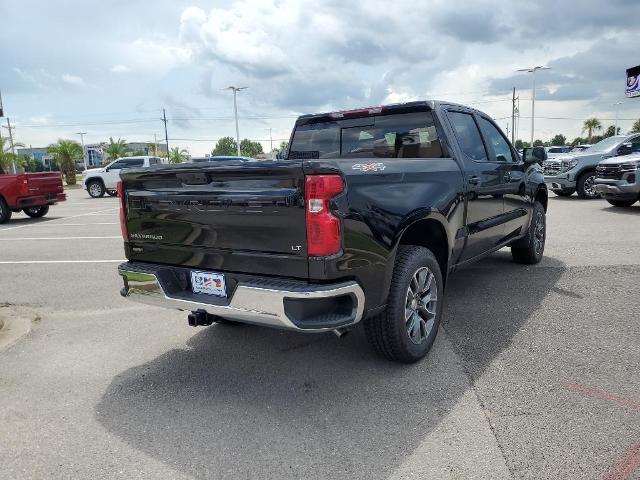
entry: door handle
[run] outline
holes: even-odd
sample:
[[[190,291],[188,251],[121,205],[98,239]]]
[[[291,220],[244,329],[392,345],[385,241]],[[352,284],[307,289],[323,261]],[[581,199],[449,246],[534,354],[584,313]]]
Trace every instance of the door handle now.
[[[504,176],[503,178],[505,182],[509,182],[511,179],[511,173],[509,172],[507,172]]]
[[[476,176],[472,176],[468,178],[468,183],[472,185],[478,185],[480,182],[480,177]]]

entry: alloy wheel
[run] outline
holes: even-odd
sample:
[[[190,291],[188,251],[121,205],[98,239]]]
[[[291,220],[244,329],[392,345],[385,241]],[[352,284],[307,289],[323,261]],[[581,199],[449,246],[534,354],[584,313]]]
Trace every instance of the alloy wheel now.
[[[437,310],[437,298],[438,288],[435,276],[428,267],[421,267],[414,274],[408,287],[405,306],[405,323],[408,335],[411,341],[415,344],[420,344],[425,341],[431,332],[435,322]]]
[[[591,198],[595,198],[599,195],[598,194],[595,189],[595,179],[596,177],[597,176],[593,175],[586,178],[583,185],[583,189],[586,195]]]
[[[534,247],[536,255],[541,255],[543,251],[544,247],[545,239],[545,222],[544,213],[541,211],[537,211],[535,219],[534,236]]]

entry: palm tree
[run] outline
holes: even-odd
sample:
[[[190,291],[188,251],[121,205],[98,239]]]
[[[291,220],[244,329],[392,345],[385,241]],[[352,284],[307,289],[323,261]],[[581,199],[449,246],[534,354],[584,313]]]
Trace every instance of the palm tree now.
[[[582,132],[588,131],[588,143],[591,143],[592,135],[592,131],[597,131],[602,129],[602,124],[597,118],[593,117],[584,121]]]
[[[104,152],[107,154],[109,162],[111,161],[124,156],[128,155],[128,150],[126,146],[126,140],[120,138],[116,141],[114,141],[113,137],[109,137],[109,144],[105,144],[103,148]]]
[[[59,139],[57,143],[53,144],[48,147],[48,152],[60,167],[61,170],[65,177],[67,185],[76,185],[76,172],[75,161],[83,158],[83,150],[80,144],[73,140],[69,140]]]
[[[16,148],[23,148],[24,144],[15,142],[12,149],[9,139],[4,137],[0,137],[0,166],[3,170],[7,172],[12,171],[14,165],[17,167],[23,166],[23,161],[18,155],[13,153],[12,150]]]
[[[179,149],[178,147],[174,147],[170,149],[168,156],[169,163],[181,163],[189,159],[189,152],[185,149]]]

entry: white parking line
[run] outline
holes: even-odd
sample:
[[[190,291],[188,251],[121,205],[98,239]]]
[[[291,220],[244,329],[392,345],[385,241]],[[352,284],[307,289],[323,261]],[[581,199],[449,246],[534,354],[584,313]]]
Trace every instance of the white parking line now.
[[[122,239],[122,236],[76,236],[74,237],[26,237],[4,238],[0,238],[0,241],[26,241],[49,240],[70,240],[93,239]]]
[[[68,264],[99,263],[119,263],[126,262],[126,259],[122,259],[118,260],[53,260],[31,261],[0,261],[0,264]]]
[[[111,215],[101,212],[107,212],[111,211],[118,210],[118,208],[112,208],[108,209],[100,210],[99,211],[80,214],[70,216],[62,217],[55,219],[45,221],[48,223],[55,222],[60,220],[64,220],[86,216],[99,214],[106,215]],[[4,228],[0,229],[0,232],[24,228],[31,227],[44,224],[42,223],[30,223],[32,224],[23,225],[12,227]]]

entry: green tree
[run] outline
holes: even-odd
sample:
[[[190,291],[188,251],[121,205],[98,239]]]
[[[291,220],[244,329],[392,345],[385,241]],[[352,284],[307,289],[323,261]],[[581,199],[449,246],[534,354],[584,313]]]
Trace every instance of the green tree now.
[[[76,141],[70,140],[59,139],[57,143],[53,144],[48,147],[48,152],[59,166],[65,178],[67,185],[76,185],[76,172],[75,161],[83,159],[83,150],[80,144]]]
[[[240,144],[241,155],[246,157],[250,157],[252,158],[258,155],[263,153],[263,148],[261,143],[252,141],[248,139],[243,139]]]
[[[103,151],[107,154],[108,161],[112,161],[118,158],[128,155],[128,150],[126,146],[126,140],[120,138],[116,141],[114,141],[113,137],[109,137],[109,144],[105,144],[103,147]]]
[[[526,148],[529,147],[529,142],[524,141],[520,139],[517,139],[514,144],[515,148],[520,149]]]
[[[586,143],[586,141],[584,138],[580,137],[576,137],[571,143],[572,146],[581,145]]]
[[[189,156],[189,152],[185,149],[181,149],[178,147],[172,147],[169,152],[168,159],[170,163],[182,163],[188,160]]]
[[[639,119],[635,121],[633,125],[630,133],[640,133],[640,119]]]
[[[533,147],[535,147],[544,146],[544,142],[542,140],[536,139],[533,143]]]
[[[551,145],[554,146],[564,146],[567,140],[565,136],[561,134],[556,134],[551,140]]]
[[[129,155],[134,156],[142,156],[151,155],[151,153],[148,153],[147,150],[140,148],[130,152]]]
[[[14,163],[17,168],[22,167],[24,163],[23,159],[19,155],[12,153],[12,148],[9,139],[5,137],[0,137],[0,165],[4,171],[12,173]],[[23,143],[14,143],[13,149],[18,148],[24,147]]]
[[[237,144],[236,140],[231,137],[223,137],[218,140],[214,148],[211,153],[212,156],[232,156],[237,155]]]
[[[584,134],[585,130],[588,134],[588,138],[587,136],[588,143],[592,143],[592,135],[593,131],[597,131],[602,130],[602,124],[597,118],[593,117],[584,121],[582,131]]]
[[[619,135],[621,130],[620,126],[617,128],[617,132],[616,134],[616,129],[614,125],[610,125],[605,131],[603,135],[603,138],[607,138],[615,135]]]

